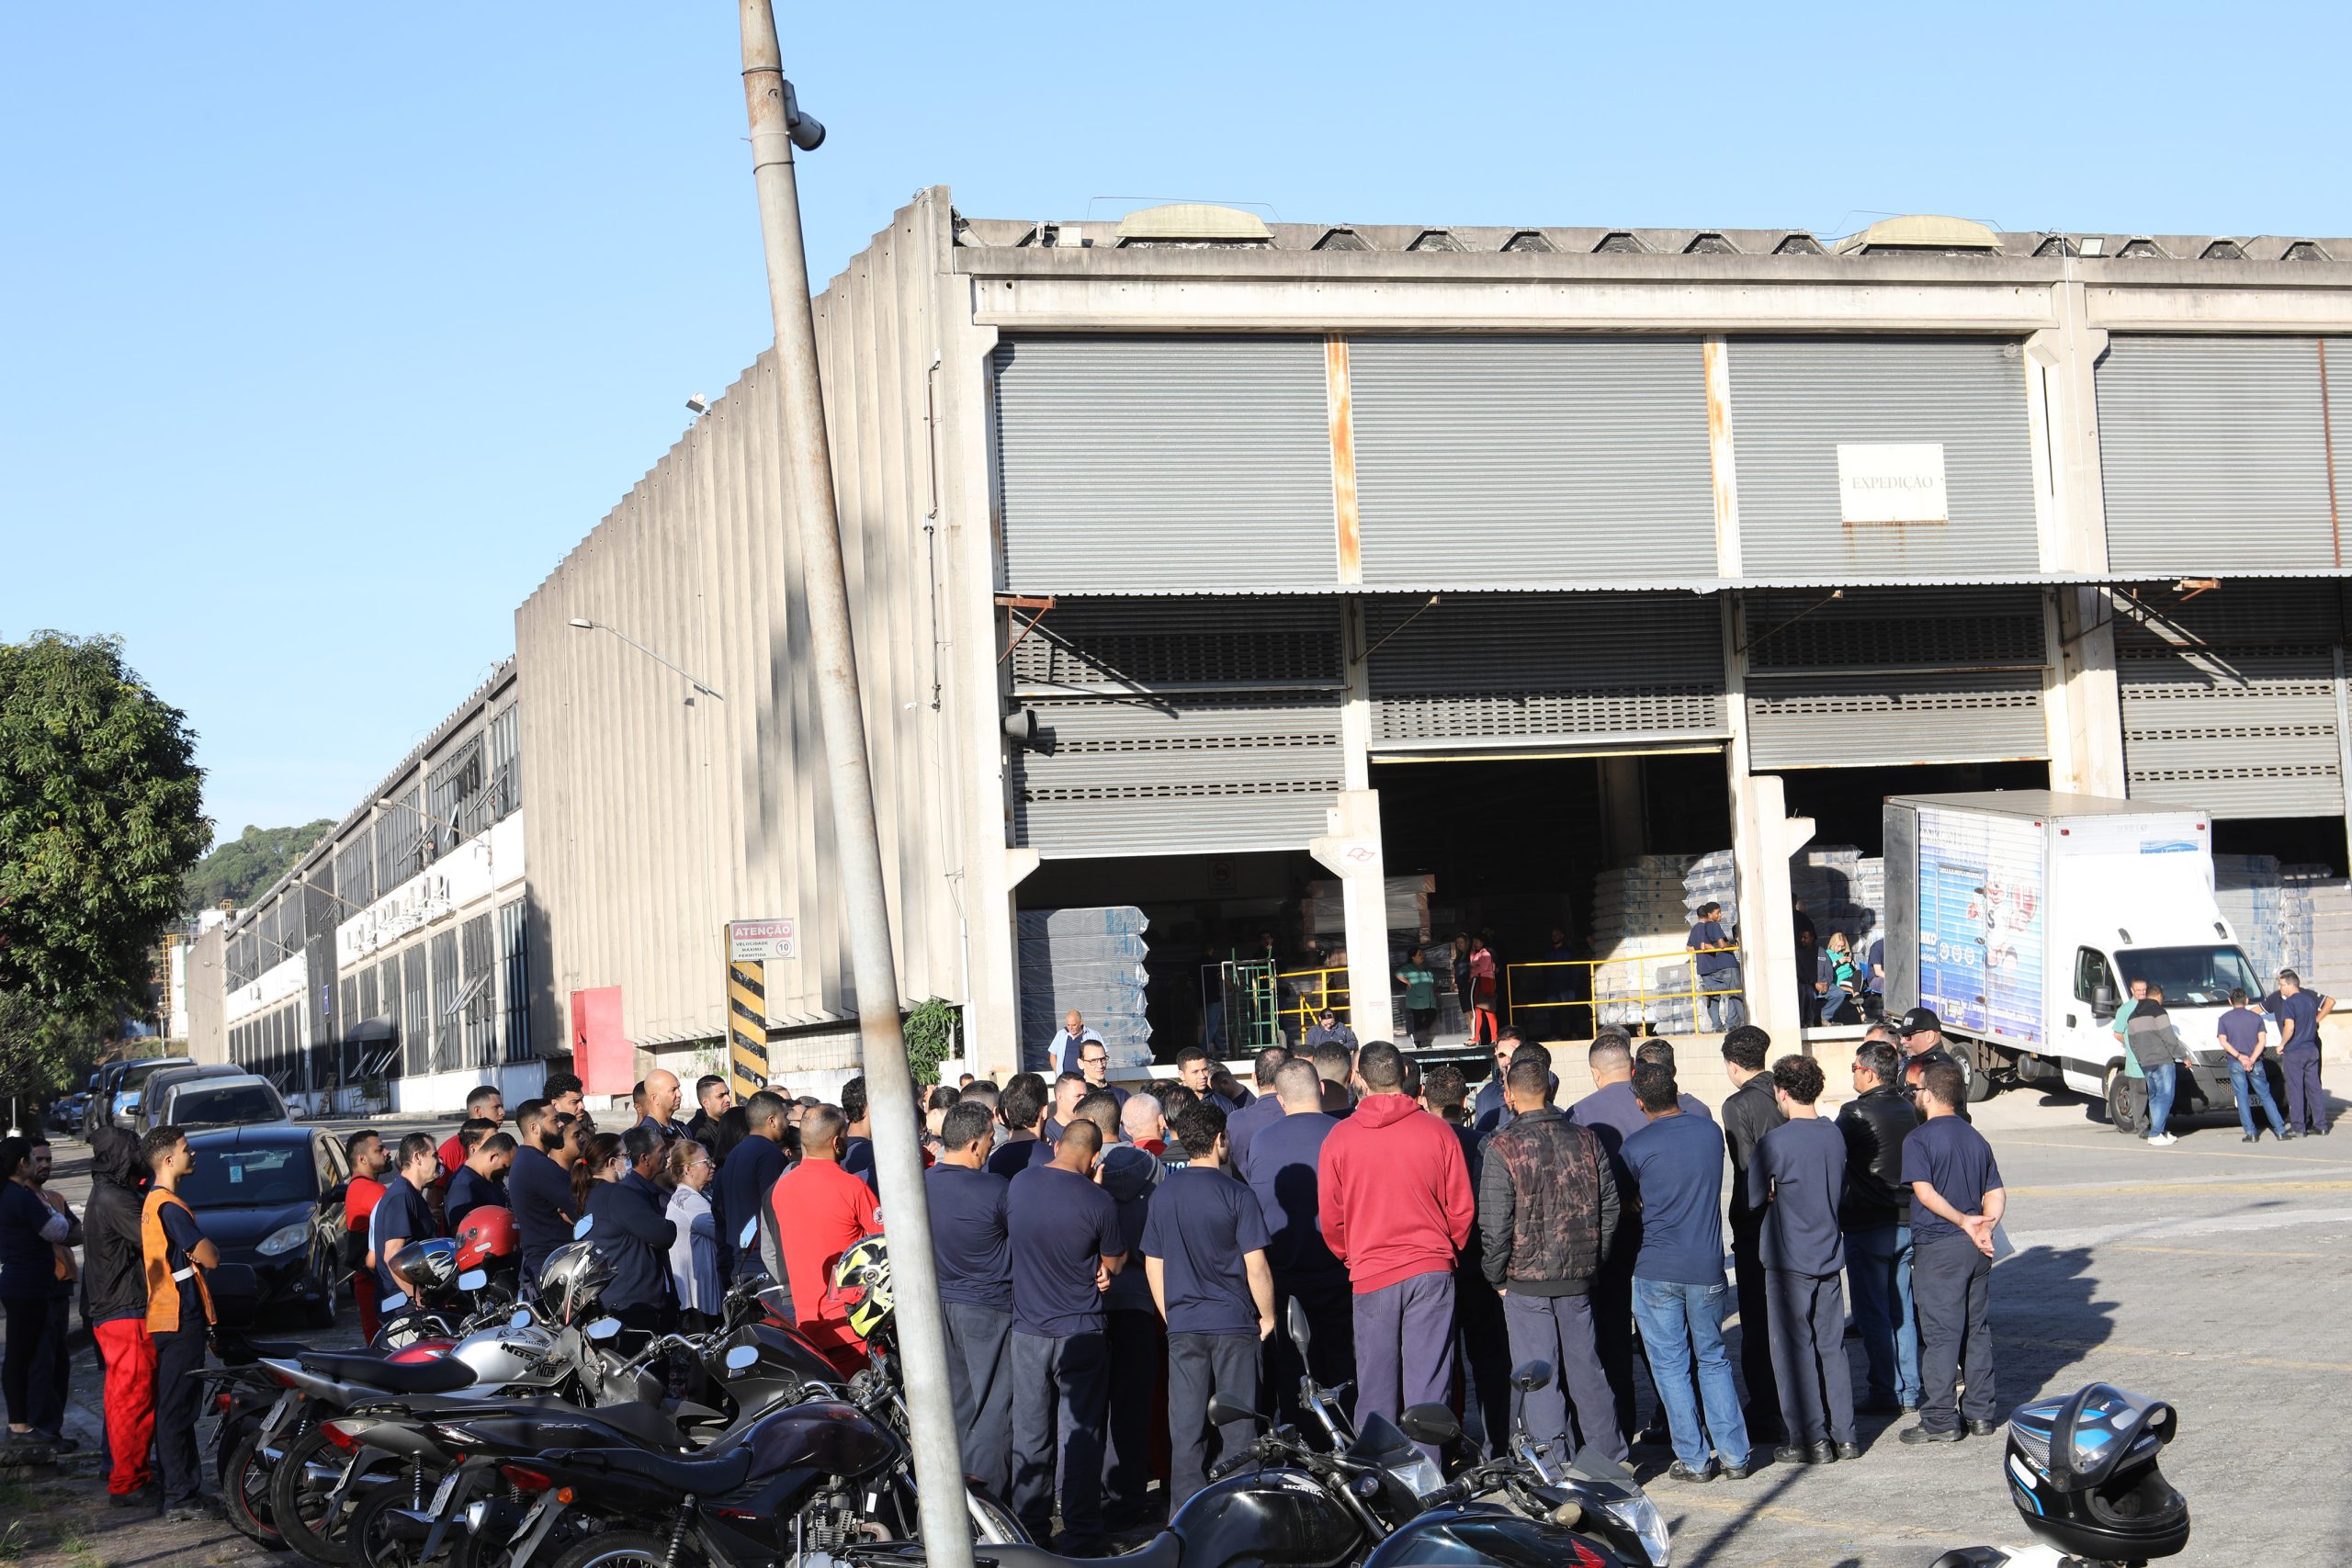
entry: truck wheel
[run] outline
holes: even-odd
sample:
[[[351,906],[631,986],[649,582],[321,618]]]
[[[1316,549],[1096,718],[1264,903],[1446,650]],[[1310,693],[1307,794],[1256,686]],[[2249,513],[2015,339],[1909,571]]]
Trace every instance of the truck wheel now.
[[[1971,1043],[1964,1051],[1956,1054],[1964,1077],[1966,1100],[1970,1103],[1980,1103],[1988,1100],[1997,1091],[1999,1086],[1994,1076],[1994,1068],[2003,1061],[1991,1047],[1980,1043]]]
[[[2142,1106],[2132,1080],[2124,1072],[2120,1064],[2109,1067],[2105,1080],[2105,1097],[2108,1119],[2118,1133],[2127,1136],[2135,1135],[2142,1130]]]

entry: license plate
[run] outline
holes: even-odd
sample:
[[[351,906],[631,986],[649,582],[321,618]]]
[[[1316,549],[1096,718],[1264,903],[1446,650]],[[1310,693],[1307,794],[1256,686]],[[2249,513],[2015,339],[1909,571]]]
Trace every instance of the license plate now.
[[[265,1420],[261,1431],[262,1439],[266,1440],[277,1434],[295,1402],[296,1391],[288,1389],[282,1392]]]
[[[437,1518],[458,1483],[461,1472],[460,1468],[453,1468],[446,1472],[430,1506],[429,1517]]]
[[[528,1536],[543,1514],[548,1508],[551,1494],[543,1494],[524,1517],[521,1522],[509,1538],[508,1544],[512,1545],[522,1540]]]

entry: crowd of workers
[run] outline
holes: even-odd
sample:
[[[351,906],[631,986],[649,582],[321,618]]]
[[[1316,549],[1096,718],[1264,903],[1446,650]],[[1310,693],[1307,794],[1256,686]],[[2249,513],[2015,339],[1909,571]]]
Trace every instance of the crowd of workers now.
[[[967,1467],[1009,1499],[1033,1534],[1085,1553],[1145,1520],[1153,1480],[1177,1508],[1248,1430],[1213,1427],[1210,1402],[1295,1416],[1305,1372],[1364,1419],[1430,1400],[1456,1404],[1472,1444],[1493,1450],[1512,1429],[1624,1458],[1637,1441],[1669,1446],[1673,1479],[1744,1478],[1767,1442],[1784,1463],[1856,1457],[1855,1410],[1917,1411],[1904,1441],[1950,1441],[1996,1417],[1985,1293],[2002,1187],[1987,1145],[1965,1122],[1962,1079],[1923,1010],[1855,1051],[1852,1098],[1833,1124],[1817,1116],[1824,1070],[1742,1025],[1721,1046],[1735,1089],[1718,1122],[1678,1084],[1672,1045],[1605,1029],[1588,1052],[1594,1091],[1562,1108],[1550,1051],[1504,1027],[1484,1087],[1327,1022],[1307,1048],[1263,1051],[1244,1086],[1196,1046],[1179,1054],[1172,1077],[1127,1089],[1108,1081],[1109,1050],[1074,1014],[1054,1044],[1055,1071],[928,1090],[921,1107],[928,1202]],[[725,1079],[701,1079],[696,1115],[681,1124],[681,1083],[656,1070],[618,1132],[596,1129],[575,1079],[559,1074],[510,1118],[495,1087],[476,1089],[453,1135],[350,1134],[345,1213],[363,1328],[406,1301],[392,1267],[403,1248],[495,1207],[512,1215],[526,1278],[582,1233],[615,1265],[603,1306],[630,1329],[657,1331],[709,1321],[731,1276],[764,1271],[809,1339],[848,1371],[865,1356],[837,1262],[885,1224],[863,1079],[844,1084],[836,1105],[764,1089],[737,1106]],[[0,1142],[0,1292],[9,1321],[6,1388],[12,1435],[63,1446],[63,1321],[76,1242],[87,1248],[83,1301],[105,1371],[115,1500],[200,1512],[195,1408],[216,1251],[175,1190],[195,1158],[177,1128],[135,1141],[107,1126],[95,1134],[96,1182],[85,1216],[46,1190],[47,1145]],[[1859,1407],[1846,1370],[1844,1275],[1871,1370]],[[1514,1391],[1511,1368],[1540,1359],[1556,1371],[1541,1387]],[[1736,1375],[1723,1334],[1735,1289],[1743,1333]],[[1640,1427],[1635,1368],[1645,1368],[1658,1414]],[[1724,1281],[1722,1219],[1728,1179],[1735,1283]],[[1278,1328],[1295,1301],[1310,1329],[1303,1348]]]

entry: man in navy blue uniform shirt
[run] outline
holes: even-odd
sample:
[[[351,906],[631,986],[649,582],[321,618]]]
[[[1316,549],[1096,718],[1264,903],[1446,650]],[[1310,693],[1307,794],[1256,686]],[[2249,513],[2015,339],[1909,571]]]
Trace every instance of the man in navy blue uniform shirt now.
[[[449,1179],[445,1207],[447,1227],[452,1235],[472,1210],[486,1206],[506,1208],[512,1206],[504,1182],[516,1151],[515,1140],[508,1134],[493,1132],[479,1134],[467,1152],[465,1161]]]
[[[1902,1175],[1912,1192],[1913,1294],[1920,1328],[1920,1361],[1924,1393],[1919,1423],[1899,1434],[1904,1443],[1959,1442],[1963,1430],[1986,1437],[1996,1431],[1997,1410],[1989,1316],[1989,1280],[1994,1230],[2005,1210],[2005,1191],[1988,1143],[1957,1113],[1965,1100],[1965,1080],[1956,1065],[1937,1062],[1923,1072],[1917,1101],[1927,1119],[1903,1143]],[[1965,1404],[1955,1404],[1956,1384],[1965,1378]]]
[[[1826,1077],[1817,1061],[1787,1055],[1757,1080],[1770,1084],[1782,1122],[1763,1133],[1751,1153],[1742,1187],[1749,1206],[1759,1213],[1758,1239],[1768,1299],[1767,1327],[1785,1444],[1775,1455],[1783,1463],[1823,1463],[1860,1457],[1854,1432],[1850,1373],[1843,1341],[1845,1313],[1839,1273],[1845,1263],[1838,1212],[1845,1181],[1845,1134],[1816,1112]]]
[[[2303,988],[2294,970],[2281,970],[2278,976],[2278,989],[2263,999],[2263,1010],[2278,1021],[2280,1033],[2279,1055],[2288,1093],[2288,1124],[2290,1131],[2318,1134],[2329,1133],[2330,1125],[2320,1079],[2321,1041],[2319,1021],[2334,1007],[2334,999]]]
[[[1009,1344],[1012,1325],[1012,1260],[1008,1216],[1009,1183],[984,1168],[993,1133],[988,1107],[977,1100],[962,1100],[944,1112],[937,1161],[924,1176],[946,1333],[951,1393],[957,1428],[964,1436],[965,1468],[1001,1499],[1010,1490],[1012,1441]]]
[[[1253,1075],[1258,1094],[1250,1105],[1227,1117],[1227,1134],[1230,1150],[1229,1168],[1233,1174],[1246,1180],[1249,1175],[1248,1156],[1249,1146],[1258,1131],[1281,1120],[1283,1114],[1275,1089],[1275,1077],[1282,1066],[1293,1058],[1284,1047],[1273,1046],[1260,1052],[1255,1061]]]
[[[1173,1129],[1191,1163],[1170,1174],[1151,1201],[1140,1247],[1153,1299],[1169,1328],[1170,1508],[1178,1508],[1205,1484],[1207,1467],[1216,1457],[1239,1452],[1253,1436],[1249,1421],[1217,1428],[1216,1453],[1209,1450],[1208,1402],[1216,1395],[1255,1411],[1259,1402],[1259,1347],[1274,1325],[1273,1284],[1266,1252],[1270,1237],[1253,1193],[1227,1175],[1227,1116],[1205,1100],[1180,1111]]]
[[[1102,1504],[1103,1432],[1110,1385],[1102,1292],[1125,1262],[1115,1202],[1092,1179],[1102,1136],[1092,1122],[1080,1118],[1068,1130],[1048,1163],[1020,1171],[1008,1192],[1007,1224],[1012,1250],[1013,1321],[1011,1346],[1014,1473],[1011,1504],[1032,1539],[1042,1542],[1050,1535],[1057,1458],[1064,1553],[1097,1553],[1106,1538]]]
[[[1258,1199],[1269,1237],[1268,1254],[1275,1288],[1277,1316],[1286,1321],[1289,1301],[1297,1300],[1306,1314],[1311,1331],[1308,1362],[1318,1383],[1333,1389],[1354,1379],[1353,1293],[1345,1268],[1322,1241],[1319,1213],[1319,1159],[1323,1144],[1339,1122],[1321,1111],[1323,1080],[1315,1062],[1297,1058],[1280,1066],[1274,1090],[1285,1114],[1259,1131],[1251,1145],[1249,1184]],[[1287,1416],[1297,1414],[1297,1382],[1304,1371],[1286,1334],[1265,1341],[1265,1371],[1279,1407]]]
[[[520,1143],[507,1179],[508,1198],[515,1215],[525,1282],[535,1284],[548,1255],[572,1240],[575,1220],[570,1170],[576,1155],[576,1120],[556,1111],[551,1101],[533,1099],[518,1109],[517,1118]]]
[[[1053,1158],[1053,1145],[1042,1136],[1048,1106],[1047,1093],[1041,1077],[1023,1073],[1009,1080],[999,1100],[998,1116],[1007,1129],[1008,1136],[990,1155],[986,1168],[1007,1180],[1035,1165],[1046,1164]]]
[[[744,1225],[766,1213],[769,1191],[792,1163],[784,1147],[787,1127],[786,1100],[772,1089],[761,1089],[743,1101],[748,1134],[728,1156],[717,1181],[718,1199],[716,1206],[725,1244],[734,1249],[735,1271],[739,1276],[767,1269],[772,1279],[783,1280],[780,1259],[771,1257],[757,1228],[749,1246],[742,1243]]]
[[[410,1288],[392,1273],[392,1265],[404,1246],[430,1238],[435,1234],[431,1209],[424,1192],[439,1173],[439,1162],[435,1142],[429,1134],[413,1132],[401,1141],[397,1173],[385,1183],[385,1190],[370,1216],[370,1260],[377,1272],[379,1296],[387,1316],[413,1308]]]

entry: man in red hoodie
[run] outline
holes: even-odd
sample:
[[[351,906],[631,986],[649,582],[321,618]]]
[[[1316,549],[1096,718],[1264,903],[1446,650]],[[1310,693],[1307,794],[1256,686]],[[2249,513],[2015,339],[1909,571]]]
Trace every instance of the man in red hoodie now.
[[[1365,1095],[1323,1143],[1318,1163],[1319,1214],[1324,1243],[1348,1268],[1353,1296],[1359,1420],[1369,1411],[1395,1420],[1406,1404],[1449,1400],[1453,1371],[1454,1268],[1475,1224],[1476,1205],[1460,1143],[1452,1128],[1402,1092],[1403,1057],[1392,1043],[1377,1042],[1363,1046],[1356,1066]]]

